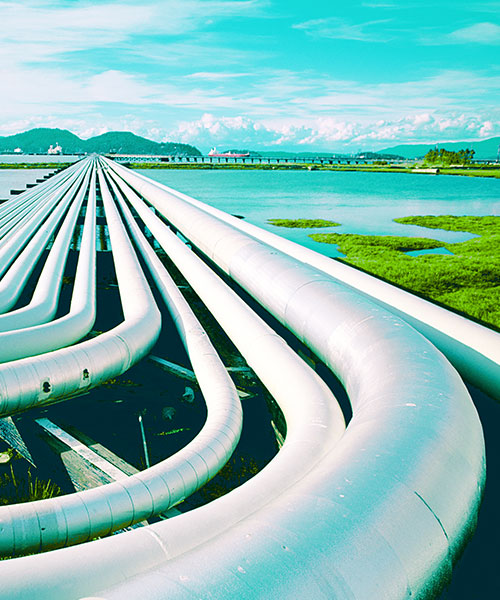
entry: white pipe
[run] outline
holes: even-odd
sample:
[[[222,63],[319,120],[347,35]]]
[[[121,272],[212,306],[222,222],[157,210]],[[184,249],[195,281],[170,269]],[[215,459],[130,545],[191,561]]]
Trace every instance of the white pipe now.
[[[56,312],[66,263],[72,237],[83,199],[88,187],[90,172],[88,172],[86,178],[65,218],[47,258],[42,270],[30,303],[16,310],[0,315],[0,332],[4,332],[21,329],[49,321],[53,318]],[[6,343],[6,338],[0,333],[0,347],[0,362],[14,359],[14,357],[2,356],[2,345]],[[95,229],[95,223],[88,224],[88,228]],[[95,185],[89,189],[95,194]]]
[[[237,280],[320,356],[344,382],[352,402],[354,415],[345,435],[344,453],[352,457],[345,465],[333,455],[327,479],[346,492],[344,477],[360,482],[356,487],[362,510],[361,521],[373,522],[366,540],[367,548],[381,533],[388,543],[386,559],[392,566],[379,574],[387,587],[392,576],[408,577],[412,593],[421,593],[439,573],[449,569],[464,543],[476,514],[484,480],[484,444],[477,414],[459,377],[435,349],[402,321],[319,272],[257,242],[185,203],[139,180],[127,170],[125,179],[130,182],[184,234]],[[406,514],[373,521],[373,515],[381,511],[389,513],[402,501],[411,507],[413,518]],[[414,533],[425,525],[429,527],[425,537],[416,540]],[[210,562],[210,569],[228,569],[227,563],[215,565]],[[346,572],[349,583],[355,589],[359,584]],[[365,564],[368,559],[359,548],[356,552],[365,559],[357,564]],[[367,591],[373,582],[362,579]],[[176,570],[175,562],[162,571]],[[399,439],[398,430],[405,432],[405,440]],[[415,564],[415,556],[421,556],[420,564]],[[329,547],[341,564],[340,557]],[[352,531],[345,540],[352,539]]]
[[[403,321],[318,270],[297,261],[129,173],[119,172],[185,235],[311,348],[344,382],[353,406],[353,418],[337,446],[330,442],[315,452],[310,450],[329,429],[316,412],[331,416],[330,402],[309,405],[296,399],[295,393],[310,400],[292,383],[295,370],[285,359],[270,382],[285,381],[285,394],[294,398],[284,410],[291,425],[282,452],[252,480],[212,503],[167,521],[88,544],[0,563],[1,594],[6,598],[77,598],[85,594],[98,594],[100,598],[209,598],[268,598],[281,597],[394,599],[429,596],[439,588],[473,528],[484,481],[484,442],[476,412],[460,378],[443,356],[426,340]],[[206,302],[219,306],[221,323],[248,344],[248,356],[271,372],[270,357],[276,357],[283,343],[264,328],[256,331],[252,321],[235,316],[236,305],[222,305],[222,294],[203,269],[192,274]],[[297,474],[294,460],[300,453],[294,443],[285,449],[295,429],[307,450]],[[251,335],[270,342],[270,350],[252,349]],[[285,474],[298,477],[280,490],[282,472],[274,467],[277,460]],[[28,571],[31,578],[20,588],[19,583]]]
[[[125,371],[147,354],[155,342],[159,333],[161,318],[129,243],[123,233],[123,228],[111,200],[105,199],[109,210],[107,214],[110,236],[115,240],[113,252],[125,320],[113,329],[99,336],[76,345],[40,355],[0,364],[0,416],[25,410],[33,406],[56,402],[71,395],[95,386]]]
[[[6,272],[0,282],[0,312],[6,312],[15,304],[25,284],[43,252],[48,241],[58,225],[69,205],[85,174],[85,170],[82,170],[77,179],[69,189],[65,189],[54,197],[48,199],[58,203],[43,223],[38,222],[36,214],[28,224],[13,235],[0,251],[0,271]],[[26,244],[24,248],[18,255],[18,246]]]
[[[412,294],[340,262],[331,259],[226,213],[152,180],[151,184],[213,215],[236,228],[286,253],[303,262],[321,270],[338,280],[365,294],[374,301],[404,319],[424,335],[441,350],[466,379],[494,398],[500,398],[500,335],[492,330]],[[123,166],[113,163],[113,168],[122,174],[126,171]],[[142,175],[136,174],[137,178],[145,179]]]
[[[231,456],[240,435],[242,418],[241,409],[236,389],[206,335],[153,252],[156,263],[154,271],[176,316],[176,322],[181,331],[207,401],[208,416],[205,425],[195,439],[174,456],[141,473],[95,489],[42,501],[0,508],[0,548],[3,553],[17,553],[58,547],[87,540],[133,524],[165,511],[188,496],[215,475]],[[100,176],[100,183],[107,211],[111,214],[111,233],[114,244],[117,239],[113,220],[117,216],[109,203],[110,199],[104,181]],[[146,250],[147,244],[134,223],[136,229],[134,237]],[[92,206],[86,218],[91,217]]]
[[[81,168],[83,162],[79,161],[47,180],[37,185],[14,197],[9,199],[0,206],[0,223],[4,223],[4,221],[8,221],[17,210],[19,208],[31,203],[41,195],[47,194],[49,190],[60,185],[63,181],[67,179],[76,171]]]
[[[57,177],[50,181],[50,185],[44,184],[33,189],[18,196],[17,204],[9,202],[5,204],[6,213],[0,220],[0,249],[4,244],[8,235],[12,235],[15,231],[28,222],[33,215],[45,206],[51,192],[57,192],[58,188],[62,189],[69,181],[75,177],[85,164],[82,162],[78,167],[65,170]]]
[[[27,319],[41,315],[53,316],[57,308],[57,302],[70,242],[83,199],[88,187],[90,173],[88,173],[82,186],[77,195],[55,242],[40,278],[41,285],[36,288],[32,303],[26,311],[16,311],[5,316],[19,317],[19,312],[24,319],[24,324],[17,323],[18,329],[0,332],[0,362],[6,362],[51,351],[74,343],[87,334],[94,323],[96,314],[95,303],[95,173],[93,174],[85,223],[84,239],[77,267],[69,313],[53,321],[29,326],[25,325]],[[51,255],[62,234],[63,240],[57,246],[57,255]],[[0,315],[0,327],[4,323]],[[50,256],[56,258],[49,263]],[[44,273],[46,277],[42,280]]]
[[[3,588],[15,597],[23,597],[35,588],[27,587],[20,591],[11,585],[19,568],[31,570],[30,582],[36,586],[37,592],[51,598],[76,597],[103,584],[120,580],[123,572],[131,574],[163,560],[166,552],[171,554],[200,541],[200,537],[208,538],[228,527],[280,495],[307,473],[338,441],[344,430],[343,416],[333,396],[316,374],[265,324],[152,214],[150,210],[136,200],[127,188],[122,188],[139,214],[154,217],[146,223],[191,282],[196,282],[198,291],[237,345],[284,410],[287,421],[287,434],[284,446],[279,453],[264,470],[242,487],[240,492],[231,492],[228,496],[240,498],[239,502],[233,500],[214,521],[205,521],[195,534],[193,526],[188,526],[187,535],[171,538],[161,524],[142,528],[142,535],[123,538],[123,534],[75,548],[7,562],[5,572],[1,572]],[[137,227],[129,214],[127,220],[135,231],[134,238],[139,241]],[[82,562],[91,567],[92,578],[80,568]],[[213,376],[211,369],[207,370],[205,365],[204,372],[208,383]],[[69,581],[72,589],[78,589],[77,595],[71,596]],[[127,559],[121,552],[127,547]],[[118,561],[121,569],[114,569]],[[151,257],[151,248],[145,254]],[[171,291],[177,297],[179,290]]]

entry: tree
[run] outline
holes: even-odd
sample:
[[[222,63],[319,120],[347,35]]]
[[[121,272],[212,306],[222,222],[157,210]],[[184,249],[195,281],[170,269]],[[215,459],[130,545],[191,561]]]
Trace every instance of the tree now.
[[[454,164],[465,165],[470,164],[475,152],[473,149],[462,149],[457,152],[447,150],[443,148],[440,149],[434,148],[427,152],[424,158],[424,163],[443,166],[448,166]]]

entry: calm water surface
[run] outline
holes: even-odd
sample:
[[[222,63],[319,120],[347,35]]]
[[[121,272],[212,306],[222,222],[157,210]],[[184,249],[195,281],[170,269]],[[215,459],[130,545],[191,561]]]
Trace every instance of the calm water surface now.
[[[150,169],[139,171],[144,175],[232,214],[242,215],[250,222],[328,255],[337,254],[332,246],[311,240],[307,235],[318,231],[329,232],[390,235],[423,236],[447,242],[461,242],[471,237],[468,233],[449,232],[393,223],[394,218],[415,215],[485,215],[500,214],[500,180],[451,176],[435,176],[389,173],[298,171],[262,171],[158,170]],[[271,218],[321,218],[340,222],[342,227],[301,230],[274,227],[266,221]]]
[[[35,183],[37,178],[40,178],[51,171],[50,169],[5,169],[0,169],[0,199],[7,199],[11,198],[10,191],[12,189],[24,189],[27,183]]]
[[[43,162],[58,163],[75,162],[82,157],[79,155],[58,155],[40,154],[36,155],[14,154],[0,154],[0,163],[36,163]]]

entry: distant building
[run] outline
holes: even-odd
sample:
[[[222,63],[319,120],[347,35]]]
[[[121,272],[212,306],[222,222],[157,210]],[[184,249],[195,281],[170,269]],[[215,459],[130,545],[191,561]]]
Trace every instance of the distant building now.
[[[61,155],[62,153],[62,148],[56,141],[56,145],[54,146],[51,144],[47,152],[47,154],[52,155]]]
[[[23,150],[20,148],[18,147],[14,149],[14,153],[19,154],[23,154]]]

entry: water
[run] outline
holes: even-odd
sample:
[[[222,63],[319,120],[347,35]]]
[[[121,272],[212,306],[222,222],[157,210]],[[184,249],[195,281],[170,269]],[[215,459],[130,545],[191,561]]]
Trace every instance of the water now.
[[[438,248],[434,248],[419,250],[410,251],[406,251],[405,254],[412,256],[417,256],[433,254],[446,255],[453,255],[453,253],[443,246]]]
[[[0,163],[10,163],[14,164],[25,163],[66,163],[75,162],[81,158],[83,158],[79,155],[60,155],[38,154],[34,155],[26,154],[0,154]]]
[[[10,194],[11,189],[16,189],[23,190],[27,183],[35,183],[37,178],[41,178],[52,171],[51,169],[33,169],[0,169],[0,199],[8,199],[12,197]]]
[[[334,246],[314,241],[308,237],[310,233],[328,232],[387,235],[421,236],[446,242],[461,242],[474,237],[467,233],[450,232],[394,223],[393,218],[417,215],[494,215],[500,212],[500,180],[451,176],[425,176],[417,174],[309,171],[215,170],[161,170],[149,169],[138,171],[144,175],[232,214],[242,215],[250,222],[329,256],[340,256]],[[313,229],[291,229],[273,226],[266,221],[271,218],[322,218],[341,223],[340,227]]]

